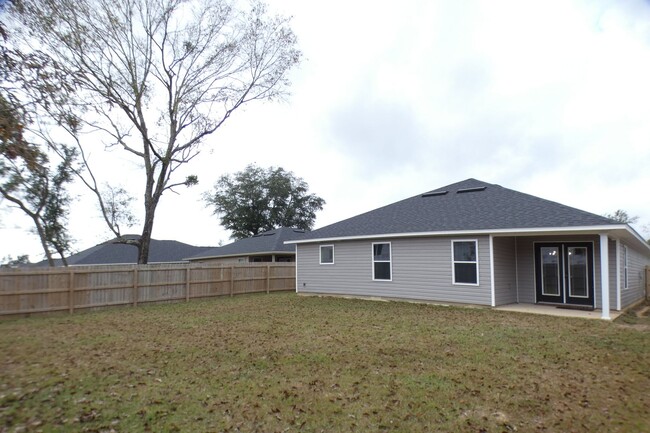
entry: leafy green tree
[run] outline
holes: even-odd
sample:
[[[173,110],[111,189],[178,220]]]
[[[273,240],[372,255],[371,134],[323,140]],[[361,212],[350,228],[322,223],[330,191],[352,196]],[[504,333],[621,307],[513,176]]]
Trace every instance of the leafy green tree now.
[[[74,149],[65,149],[66,156],[53,170],[50,166],[48,156],[31,144],[22,146],[22,155],[10,158],[4,153],[0,159],[0,197],[15,206],[31,219],[49,265],[54,267],[53,250],[59,255],[66,266],[65,254],[70,251],[71,241],[67,228],[67,220],[69,212],[70,197],[66,188],[72,177],[71,167],[75,159]]]
[[[254,165],[248,165],[244,170],[233,175],[224,175],[218,179],[214,191],[203,194],[206,205],[213,208],[215,214],[221,216],[221,225],[232,232],[232,239],[240,239],[252,236],[265,231],[281,227],[292,227],[308,230],[312,229],[316,216],[316,212],[322,210],[325,200],[313,194],[308,194],[308,184],[302,179],[280,167],[261,168]]]
[[[234,2],[226,0],[16,0],[11,13],[66,72],[76,80],[77,91],[76,105],[86,107],[82,117],[85,128],[102,133],[101,141],[121,149],[140,162],[143,169],[144,203],[138,262],[147,263],[156,209],[163,194],[177,187],[196,185],[197,176],[177,177],[177,170],[196,157],[207,139],[240,107],[253,101],[274,100],[285,97],[289,85],[288,72],[300,62],[301,54],[287,18],[269,15],[263,2],[252,0],[248,10],[234,8]],[[111,213],[110,207],[101,202],[102,194],[93,178],[86,181],[100,201],[102,211]],[[109,227],[112,217],[104,215]],[[89,163],[81,151],[84,163]]]
[[[52,251],[58,252],[65,264],[65,254],[70,248],[70,238],[66,227],[70,198],[66,189],[71,180],[72,169],[76,156],[75,150],[48,140],[34,141],[43,136],[41,127],[48,121],[57,124],[75,121],[52,107],[64,100],[72,89],[69,78],[62,74],[48,56],[38,51],[26,53],[8,45],[8,36],[4,26],[0,26],[0,34],[5,43],[1,46],[0,63],[0,199],[19,209],[31,219],[49,264],[53,266]],[[59,164],[51,163],[50,156],[61,156]]]
[[[0,268],[13,268],[18,267],[22,265],[26,265],[30,263],[28,255],[20,255],[15,258],[11,256],[6,256],[0,260]]]

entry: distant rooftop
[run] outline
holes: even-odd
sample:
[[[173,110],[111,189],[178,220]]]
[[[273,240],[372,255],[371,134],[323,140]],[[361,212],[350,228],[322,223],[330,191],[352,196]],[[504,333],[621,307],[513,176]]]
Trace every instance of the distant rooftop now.
[[[292,245],[285,245],[284,241],[299,239],[307,235],[304,230],[293,228],[279,228],[260,233],[249,238],[245,238],[223,246],[209,249],[186,258],[188,260],[193,260],[259,254],[294,254],[296,248]]]
[[[138,251],[135,245],[120,243],[117,237],[72,255],[67,260],[69,265],[133,264],[137,263]],[[183,258],[189,256],[211,249],[213,247],[199,247],[172,240],[161,240],[151,239],[149,259],[149,263],[166,263],[183,261]],[[140,235],[124,235],[121,239],[130,240],[135,240],[139,239]],[[39,266],[48,266],[47,261],[43,261],[36,264]],[[55,260],[56,266],[62,266],[62,260]]]

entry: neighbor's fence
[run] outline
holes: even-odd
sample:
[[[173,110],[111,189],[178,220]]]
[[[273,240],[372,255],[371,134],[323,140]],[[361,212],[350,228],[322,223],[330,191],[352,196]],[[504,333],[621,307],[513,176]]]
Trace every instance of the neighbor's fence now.
[[[79,267],[0,271],[0,316],[66,311],[72,313],[77,310],[100,307],[176,301],[187,301],[191,299],[261,292],[271,292],[295,289],[295,263],[273,263],[226,266],[202,264],[165,264]]]

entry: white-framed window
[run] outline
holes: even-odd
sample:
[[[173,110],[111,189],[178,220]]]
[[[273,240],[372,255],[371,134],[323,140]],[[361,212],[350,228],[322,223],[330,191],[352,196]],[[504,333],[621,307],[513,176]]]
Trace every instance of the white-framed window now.
[[[452,283],[458,285],[479,285],[478,260],[478,240],[452,240]]]
[[[328,264],[334,264],[334,245],[321,245],[320,248],[320,263],[321,265]]]
[[[629,287],[628,284],[628,251],[627,246],[623,245],[623,261],[624,273],[623,271],[624,277],[624,281],[623,288],[626,289]]]
[[[373,280],[392,281],[391,242],[380,242],[372,244],[372,256],[373,268],[372,270]]]

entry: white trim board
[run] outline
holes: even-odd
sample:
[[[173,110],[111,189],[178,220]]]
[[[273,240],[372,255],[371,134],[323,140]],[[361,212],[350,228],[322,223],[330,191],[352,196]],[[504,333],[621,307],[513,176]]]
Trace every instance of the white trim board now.
[[[380,239],[396,237],[448,236],[475,235],[489,235],[489,234],[506,236],[510,234],[560,234],[564,233],[573,234],[581,234],[590,233],[597,234],[605,231],[624,230],[632,234],[644,243],[647,243],[643,239],[625,224],[620,224],[616,225],[594,226],[556,227],[532,228],[485,229],[473,230],[460,230],[438,231],[416,232],[400,232],[380,234],[366,235],[341,236],[307,239],[301,239],[285,241],[284,244],[297,244],[321,242],[327,242],[343,240]]]

